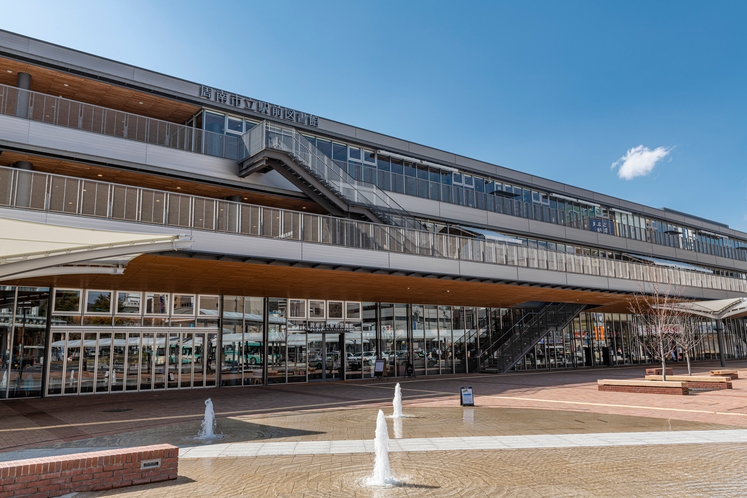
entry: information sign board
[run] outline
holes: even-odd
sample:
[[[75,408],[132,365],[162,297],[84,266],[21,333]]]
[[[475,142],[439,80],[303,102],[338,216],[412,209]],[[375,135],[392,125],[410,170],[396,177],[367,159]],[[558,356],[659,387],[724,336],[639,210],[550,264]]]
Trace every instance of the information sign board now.
[[[374,377],[376,378],[383,379],[381,378],[385,375],[386,369],[386,360],[384,359],[378,359],[375,361],[374,372]]]
[[[472,386],[466,387],[461,386],[460,389],[460,405],[465,406],[474,406],[474,402],[473,395]]]

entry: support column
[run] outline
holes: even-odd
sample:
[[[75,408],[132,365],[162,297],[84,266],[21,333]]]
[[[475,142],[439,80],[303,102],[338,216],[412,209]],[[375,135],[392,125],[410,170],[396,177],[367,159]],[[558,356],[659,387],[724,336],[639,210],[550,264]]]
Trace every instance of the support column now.
[[[222,372],[223,350],[222,338],[223,334],[223,325],[224,295],[219,295],[218,326],[218,330],[216,340],[216,356],[214,360],[216,365],[216,387],[218,388],[222,387]],[[199,309],[198,314],[199,316]]]
[[[268,357],[269,319],[269,298],[264,297],[263,300],[263,344],[262,373],[263,385],[268,385]]]
[[[376,318],[375,316],[376,338],[376,358],[381,360],[384,347],[381,330],[381,303],[377,301],[375,310]]]
[[[17,75],[17,87],[19,88],[16,107],[16,117],[28,118],[29,94],[31,78],[30,74],[23,72],[19,72]]]
[[[50,372],[51,358],[51,351],[52,335],[51,330],[52,310],[54,303],[54,287],[50,287],[48,296],[46,320],[45,332],[44,359],[44,367],[42,370],[41,386],[40,397],[46,397],[48,380]]]
[[[31,199],[32,173],[33,167],[32,163],[25,161],[17,161],[13,166],[19,170],[16,174],[17,177],[15,193],[15,207],[30,207],[31,203]]]
[[[725,360],[725,356],[726,352],[725,343],[724,339],[723,332],[722,320],[718,319],[716,321],[717,338],[718,338],[719,351],[720,367],[726,367]]]

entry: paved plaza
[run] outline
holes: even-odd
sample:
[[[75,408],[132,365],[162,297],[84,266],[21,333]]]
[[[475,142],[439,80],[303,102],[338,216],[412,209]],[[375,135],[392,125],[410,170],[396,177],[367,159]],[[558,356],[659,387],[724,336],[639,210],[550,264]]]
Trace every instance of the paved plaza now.
[[[372,474],[375,420],[379,408],[390,416],[395,380],[320,383],[42,399],[12,400],[0,404],[0,460],[169,442],[180,447],[179,479],[175,481],[75,496],[196,496],[344,496],[349,497],[454,496],[743,496],[747,485],[747,379],[735,380],[733,390],[697,391],[689,396],[598,392],[596,379],[643,377],[643,366],[606,369],[401,379],[405,419],[388,419],[391,469],[401,485],[389,488],[371,488],[364,481]],[[209,442],[196,440],[207,396],[214,402],[219,438]],[[460,407],[457,392],[461,385],[474,387],[476,407]],[[729,368],[738,368],[747,376],[747,362],[730,362]],[[703,373],[717,364],[698,364],[695,371]],[[675,363],[675,373],[685,373],[683,367]]]

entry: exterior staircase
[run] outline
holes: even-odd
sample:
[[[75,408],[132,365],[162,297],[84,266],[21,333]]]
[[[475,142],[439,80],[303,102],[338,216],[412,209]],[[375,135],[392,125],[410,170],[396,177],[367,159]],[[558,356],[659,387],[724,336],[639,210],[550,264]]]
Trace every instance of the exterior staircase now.
[[[495,334],[490,335],[485,334],[480,337],[480,348],[484,353],[486,359],[482,361],[479,370],[483,372],[502,373],[507,372],[519,363],[552,330],[562,330],[588,306],[569,303],[544,303],[537,308],[525,310],[512,321],[505,325]],[[486,326],[479,329],[486,330]]]
[[[295,128],[265,121],[242,135],[243,150],[238,161],[240,177],[246,177],[257,172],[261,173],[274,169],[307,195],[334,215],[368,220],[379,223],[419,229],[420,223],[384,191],[372,184],[356,180],[304,137]]]

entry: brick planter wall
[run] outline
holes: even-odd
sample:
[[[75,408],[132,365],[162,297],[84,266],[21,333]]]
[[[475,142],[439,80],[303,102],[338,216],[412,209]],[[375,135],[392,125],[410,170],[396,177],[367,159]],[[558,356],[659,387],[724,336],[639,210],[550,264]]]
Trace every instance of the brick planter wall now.
[[[688,395],[690,390],[686,387],[653,387],[635,386],[613,385],[598,385],[598,391],[626,392],[633,393],[662,394],[681,395]]]
[[[697,381],[686,381],[689,388],[694,389],[706,389],[710,390],[729,389],[733,388],[731,382],[709,382],[705,381],[701,382]]]
[[[176,479],[178,475],[178,448],[172,445],[162,444],[156,445],[83,453],[5,462],[0,462],[0,498],[13,497],[23,497],[44,498],[60,496],[70,493],[102,490]]]

